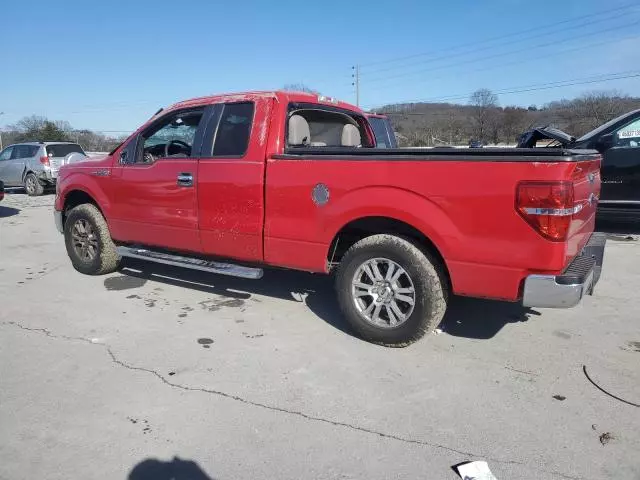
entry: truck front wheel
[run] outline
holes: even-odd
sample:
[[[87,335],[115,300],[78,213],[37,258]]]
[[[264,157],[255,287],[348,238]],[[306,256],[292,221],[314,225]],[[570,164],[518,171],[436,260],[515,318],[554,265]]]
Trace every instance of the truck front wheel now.
[[[75,269],[82,273],[90,275],[97,275],[109,273],[116,270],[119,263],[119,258],[116,247],[111,238],[106,221],[97,207],[92,204],[83,204],[75,207],[67,214],[64,226],[64,233],[67,252]]]
[[[437,327],[441,321],[446,310],[448,294],[447,285],[440,266],[416,245],[405,239],[387,234],[380,234],[365,238],[354,244],[343,256],[337,275],[337,293],[342,312],[354,330],[364,339],[376,343],[391,346],[405,346],[412,343]]]

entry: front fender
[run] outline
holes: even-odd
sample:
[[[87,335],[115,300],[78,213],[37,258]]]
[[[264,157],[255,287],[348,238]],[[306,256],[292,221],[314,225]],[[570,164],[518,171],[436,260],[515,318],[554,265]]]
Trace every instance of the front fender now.
[[[326,238],[322,239],[329,244],[342,228],[352,221],[367,217],[388,217],[408,224],[420,231],[433,243],[445,259],[450,255],[450,245],[455,244],[461,235],[459,231],[443,209],[435,202],[430,199],[411,191],[396,187],[382,186],[368,186],[350,191],[335,201],[326,205],[327,211],[323,216],[328,222],[325,226]]]
[[[107,220],[110,216],[111,210],[111,203],[102,185],[93,177],[82,172],[72,172],[58,183],[59,192],[55,204],[55,209],[61,211],[64,209],[64,204],[67,197],[72,191],[81,191],[93,198]]]

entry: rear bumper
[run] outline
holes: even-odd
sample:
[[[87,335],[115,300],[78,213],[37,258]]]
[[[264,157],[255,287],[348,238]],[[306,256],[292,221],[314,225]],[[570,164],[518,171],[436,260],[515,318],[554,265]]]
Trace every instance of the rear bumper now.
[[[569,308],[578,304],[585,295],[592,295],[595,286],[599,280],[601,272],[606,241],[606,235],[602,233],[594,233],[578,256],[577,255],[561,275],[529,275],[525,280],[523,299],[523,305],[529,307],[556,308]]]

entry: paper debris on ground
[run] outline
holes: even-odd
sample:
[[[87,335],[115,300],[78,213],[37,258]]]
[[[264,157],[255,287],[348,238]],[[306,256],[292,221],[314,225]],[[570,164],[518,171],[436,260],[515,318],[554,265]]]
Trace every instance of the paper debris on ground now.
[[[490,470],[486,461],[475,461],[460,465],[456,467],[460,476],[464,480],[497,480]]]

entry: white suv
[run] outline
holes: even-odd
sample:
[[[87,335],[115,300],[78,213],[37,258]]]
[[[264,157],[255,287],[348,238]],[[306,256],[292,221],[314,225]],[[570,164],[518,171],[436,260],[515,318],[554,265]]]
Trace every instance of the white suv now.
[[[45,186],[55,184],[59,169],[63,165],[87,156],[79,144],[64,142],[34,142],[10,145],[0,152],[0,178],[4,183],[6,187],[12,187],[23,186],[29,196],[42,195]]]

